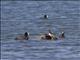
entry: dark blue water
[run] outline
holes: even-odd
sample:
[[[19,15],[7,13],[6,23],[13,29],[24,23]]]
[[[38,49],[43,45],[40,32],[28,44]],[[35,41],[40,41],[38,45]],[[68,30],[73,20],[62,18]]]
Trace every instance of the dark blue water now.
[[[1,60],[80,60],[80,1],[2,1],[1,4]],[[53,39],[52,41],[40,40],[40,39],[39,35],[47,32],[48,29],[50,29],[58,36],[63,30],[65,33],[66,38],[62,40],[63,39],[59,39],[55,41]],[[26,40],[22,41],[17,40],[17,41],[13,39],[19,34],[24,34],[22,33],[26,32],[26,31],[30,33],[31,38],[27,41]],[[43,19],[43,15],[46,14],[50,17],[47,19]]]

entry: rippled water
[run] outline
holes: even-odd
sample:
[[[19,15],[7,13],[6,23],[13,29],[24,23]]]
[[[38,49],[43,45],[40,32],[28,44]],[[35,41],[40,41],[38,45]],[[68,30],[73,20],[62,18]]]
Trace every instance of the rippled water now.
[[[80,1],[2,1],[1,4],[1,60],[80,60]],[[53,39],[52,41],[40,40],[39,35],[43,33],[46,33],[48,29],[50,29],[58,36],[60,32],[64,31],[65,33],[66,38],[62,40],[63,39],[59,39],[55,41]],[[24,40],[22,41],[14,40],[14,39],[18,34],[22,34],[27,31],[29,32],[31,37],[28,41]],[[50,17],[47,19],[43,19],[43,15],[46,14]]]

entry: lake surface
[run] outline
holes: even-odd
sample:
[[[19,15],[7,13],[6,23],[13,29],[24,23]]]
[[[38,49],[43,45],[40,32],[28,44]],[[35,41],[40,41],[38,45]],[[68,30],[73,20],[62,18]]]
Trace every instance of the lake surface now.
[[[1,1],[1,42],[1,60],[80,60],[80,1]],[[59,39],[55,41],[56,40],[47,41],[49,40],[40,40],[39,35],[42,34],[46,33],[49,30],[47,29],[51,29],[51,31],[55,33],[58,36],[63,30],[65,33],[65,39]],[[28,40],[18,41],[20,40],[15,40],[15,37],[20,34],[24,34],[26,31],[30,33],[31,38]],[[44,14],[48,15],[48,19],[44,19],[43,16]]]

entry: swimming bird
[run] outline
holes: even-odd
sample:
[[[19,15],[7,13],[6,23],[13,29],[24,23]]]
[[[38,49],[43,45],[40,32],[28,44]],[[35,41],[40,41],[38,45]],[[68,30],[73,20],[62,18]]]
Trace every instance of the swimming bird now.
[[[20,35],[15,38],[15,40],[28,40],[29,38],[29,34],[30,33],[26,32],[22,35]]]
[[[47,19],[48,17],[48,15],[44,15],[44,18]]]
[[[58,38],[53,34],[52,33],[49,29],[48,34],[41,35],[41,39],[45,39],[49,40],[53,39],[56,40]]]
[[[60,38],[65,38],[64,32],[62,32],[59,37]]]

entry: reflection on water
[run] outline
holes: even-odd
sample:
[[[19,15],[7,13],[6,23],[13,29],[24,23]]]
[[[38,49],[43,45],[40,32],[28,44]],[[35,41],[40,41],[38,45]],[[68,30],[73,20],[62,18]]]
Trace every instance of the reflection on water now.
[[[46,1],[45,2],[41,1],[2,1],[1,4],[2,7],[1,8],[2,12],[1,10],[1,60],[50,60],[56,59],[54,60],[80,60],[80,28],[80,20],[79,15],[80,2],[78,1]],[[44,40],[40,40],[40,34],[42,34],[46,33],[49,29],[57,35],[59,35],[63,30],[65,33],[66,38],[62,40],[63,39],[55,40],[57,41],[51,40],[53,41]],[[27,40],[18,41],[20,40],[14,40],[14,39],[18,34],[22,34],[26,31],[30,33],[30,39],[26,41]],[[43,19],[43,15],[45,15],[45,14],[49,16],[48,19]]]

